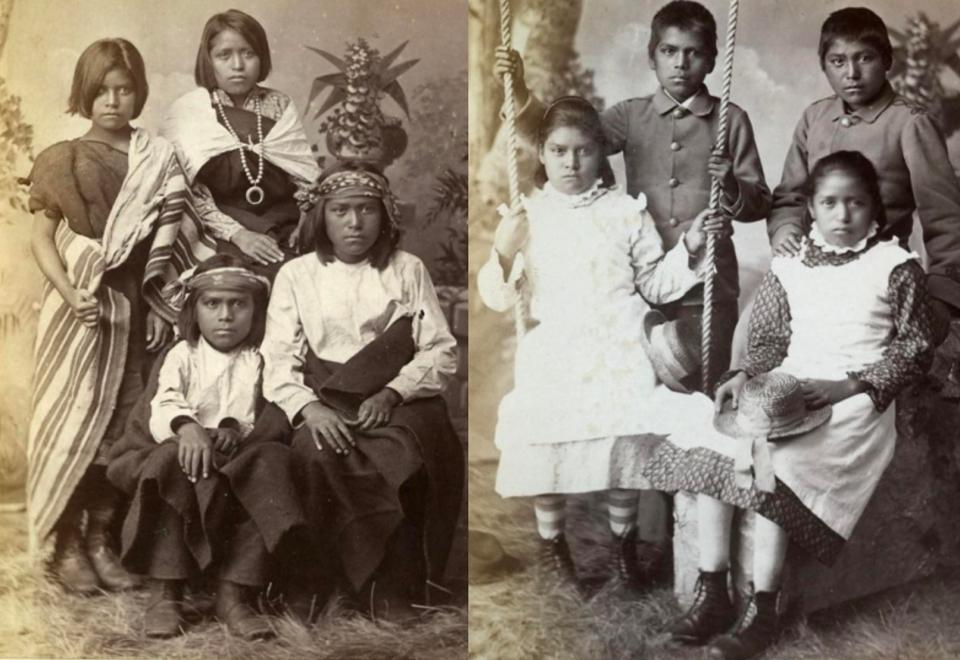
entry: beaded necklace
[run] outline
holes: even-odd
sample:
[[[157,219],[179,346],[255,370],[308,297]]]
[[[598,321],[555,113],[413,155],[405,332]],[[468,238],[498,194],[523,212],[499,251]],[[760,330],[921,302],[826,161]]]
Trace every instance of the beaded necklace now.
[[[238,135],[228,120],[221,101],[219,93],[214,92],[214,96],[216,107],[225,127],[238,143],[238,147],[242,168],[250,186],[247,190],[245,196],[247,202],[254,206],[258,205],[264,201],[264,190],[258,185],[264,176],[264,155],[261,102],[259,97],[254,98],[257,123],[258,142],[255,146],[252,141],[252,137],[248,137],[248,144],[241,141]],[[246,149],[258,155],[258,170],[255,179],[251,173],[245,154]]]

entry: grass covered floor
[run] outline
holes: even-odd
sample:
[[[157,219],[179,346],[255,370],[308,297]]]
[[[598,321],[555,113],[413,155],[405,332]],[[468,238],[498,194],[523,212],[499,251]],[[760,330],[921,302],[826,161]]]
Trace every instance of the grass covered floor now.
[[[403,626],[387,623],[376,624],[334,602],[325,610],[318,624],[310,629],[287,617],[270,617],[278,632],[277,640],[249,643],[229,635],[219,623],[208,616],[192,624],[185,635],[169,640],[148,640],[142,633],[143,610],[147,593],[106,594],[87,598],[68,595],[45,579],[42,568],[27,556],[24,514],[0,514],[0,658],[148,658],[289,660],[324,659],[339,660],[444,659],[466,656],[466,607],[448,607],[431,611],[422,624]]]
[[[493,491],[494,463],[471,464],[470,479],[470,528],[495,533],[509,553],[521,559],[528,568],[501,582],[470,587],[469,647],[472,658],[636,659],[691,659],[704,657],[701,649],[671,645],[661,631],[678,612],[671,590],[660,590],[635,599],[603,587],[583,604],[565,592],[542,594],[535,587],[533,564],[537,550],[532,504],[529,500],[502,500]],[[779,644],[763,657],[770,659],[871,659],[928,660],[960,657],[960,575],[954,574],[928,580],[791,622]],[[568,511],[568,537],[579,574],[602,582],[607,571],[609,534],[599,498],[588,496],[571,498]]]

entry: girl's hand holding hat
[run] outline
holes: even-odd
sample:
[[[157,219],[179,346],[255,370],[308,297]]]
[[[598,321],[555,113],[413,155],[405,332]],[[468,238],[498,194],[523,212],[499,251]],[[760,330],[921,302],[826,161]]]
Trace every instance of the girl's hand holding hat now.
[[[749,378],[746,372],[741,371],[717,387],[715,391],[715,412],[721,412],[727,399],[731,399],[731,405],[734,410],[738,407],[740,391]]]
[[[684,236],[684,243],[689,254],[698,254],[703,248],[706,243],[706,233],[722,236],[728,231],[729,221],[723,213],[719,211],[714,212],[708,208],[698,214]]]

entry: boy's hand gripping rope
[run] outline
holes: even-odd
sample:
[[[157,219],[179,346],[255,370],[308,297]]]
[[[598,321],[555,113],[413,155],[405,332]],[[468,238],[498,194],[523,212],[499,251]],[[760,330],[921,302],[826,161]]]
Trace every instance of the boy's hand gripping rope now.
[[[507,169],[511,211],[518,211],[521,207],[521,202],[517,156],[516,102],[513,83],[513,75],[505,72],[503,83],[505,97],[504,106],[507,135]],[[524,279],[522,276],[517,283],[518,296],[514,308],[515,331],[518,340],[523,336],[526,330],[526,308]],[[512,39],[512,16],[509,0],[500,0],[500,17],[501,39],[503,45],[509,49]]]
[[[712,391],[711,365],[712,321],[714,286],[716,270],[716,236],[708,233],[706,248],[706,269],[704,285],[701,344],[702,364],[702,386],[705,393],[710,395]],[[729,9],[722,75],[722,86],[717,135],[714,149],[726,151],[728,130],[728,111],[732,79],[734,50],[738,13],[738,0],[731,0]],[[711,183],[710,202],[710,209],[714,212],[718,211],[721,191],[719,179],[713,178]]]

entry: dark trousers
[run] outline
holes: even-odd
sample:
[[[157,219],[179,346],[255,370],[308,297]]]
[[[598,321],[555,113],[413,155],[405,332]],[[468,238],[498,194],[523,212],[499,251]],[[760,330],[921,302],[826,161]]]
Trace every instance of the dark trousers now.
[[[213,542],[213,555],[219,578],[247,586],[260,587],[267,583],[269,554],[257,527],[233,495],[224,477],[215,471],[209,478],[217,480],[217,498],[223,498],[226,512],[215,530],[204,530]],[[198,569],[187,540],[189,524],[180,513],[166,502],[161,500],[155,517],[153,541],[146,545],[148,575],[156,579],[183,580],[195,575]],[[165,485],[168,496],[178,501],[195,496],[196,487],[179,468],[176,443],[166,443],[157,447],[148,460],[161,462],[164,473],[168,475]]]

